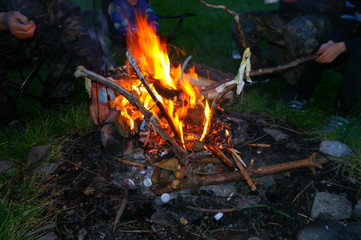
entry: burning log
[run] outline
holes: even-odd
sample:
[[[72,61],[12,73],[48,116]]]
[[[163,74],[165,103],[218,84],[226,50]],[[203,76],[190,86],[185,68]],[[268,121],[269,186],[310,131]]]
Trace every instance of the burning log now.
[[[329,162],[326,158],[316,159],[316,153],[314,153],[305,159],[285,163],[266,166],[261,167],[256,169],[251,169],[247,170],[249,176],[261,176],[268,175],[285,171],[293,170],[294,169],[307,167],[310,168],[318,167],[316,168],[322,168],[322,164],[323,165]],[[210,185],[220,184],[244,180],[243,175],[239,172],[228,172],[226,173],[221,173],[210,175],[201,175],[203,176],[194,175],[191,177],[183,179],[181,186],[178,190]],[[156,186],[152,188],[153,192],[158,195],[175,191],[170,185],[158,187]]]
[[[176,139],[181,140],[181,139],[180,135],[167,111],[159,100],[155,94],[151,89],[151,88],[148,83],[143,76],[140,70],[136,64],[134,59],[129,51],[127,51],[126,54],[131,65],[137,74],[139,78],[156,104],[166,119]]]
[[[78,77],[83,77],[84,79],[88,78],[96,82],[106,86],[112,89],[122,95],[134,106],[144,115],[144,118],[152,122],[157,132],[160,136],[162,138],[166,141],[170,143],[175,153],[178,157],[182,164],[187,160],[187,152],[182,148],[178,144],[170,135],[161,128],[159,119],[157,118],[150,112],[146,109],[135,95],[127,90],[121,86],[106,78],[87,69],[83,66],[78,66],[75,75]]]
[[[217,157],[228,170],[233,171],[234,171],[234,165],[220,149],[212,143],[208,143],[210,144],[207,144],[207,148],[209,148],[212,153]]]

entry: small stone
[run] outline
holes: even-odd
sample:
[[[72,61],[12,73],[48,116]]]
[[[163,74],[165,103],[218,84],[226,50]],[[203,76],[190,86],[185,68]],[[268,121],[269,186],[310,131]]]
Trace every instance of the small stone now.
[[[29,152],[28,157],[27,165],[29,165],[33,163],[37,162],[47,157],[50,151],[50,146],[48,145],[41,145],[33,147],[32,147]]]
[[[324,192],[317,192],[314,201],[311,213],[311,217],[315,219],[331,219],[335,220],[344,219],[350,218],[351,214],[351,203],[345,196]]]
[[[143,181],[144,186],[146,187],[150,187],[152,184],[152,182],[150,178],[145,178]]]
[[[170,199],[170,195],[167,193],[165,193],[161,195],[161,199],[163,203],[167,203]]]
[[[42,174],[46,177],[50,176],[52,174],[57,170],[59,166],[63,164],[63,162],[51,162],[53,163],[48,163],[41,166],[36,169],[35,172],[38,174]]]
[[[361,198],[360,201],[359,199],[357,203],[356,203],[352,212],[352,217],[357,220],[360,221],[361,221]]]
[[[10,161],[0,161],[0,174],[6,173],[10,173],[11,171],[11,167],[12,165]]]
[[[38,240],[56,240],[58,239],[57,235],[53,234],[48,234],[41,236],[42,237],[35,239]]]
[[[271,135],[275,140],[277,142],[288,139],[289,137],[290,136],[286,134],[281,131],[282,130],[274,129],[264,128],[263,131]]]
[[[338,240],[343,239],[352,240],[356,240],[360,239],[361,226],[361,222],[345,222],[334,220],[324,220],[318,221],[307,225],[298,232],[296,240]]]
[[[328,155],[336,157],[340,157],[348,155],[353,154],[352,150],[346,145],[340,142],[336,141],[332,141],[326,140],[328,141],[322,141],[319,148],[320,152],[321,152]]]
[[[215,214],[214,217],[217,221],[222,218],[224,214],[222,212],[218,212],[220,213]]]

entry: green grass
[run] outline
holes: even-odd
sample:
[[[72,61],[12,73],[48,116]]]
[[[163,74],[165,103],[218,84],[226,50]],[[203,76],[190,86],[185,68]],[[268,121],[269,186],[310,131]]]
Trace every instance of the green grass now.
[[[29,130],[26,134],[13,131],[0,130],[0,160],[7,160],[12,162],[14,167],[11,174],[4,174],[0,176],[0,239],[23,239],[24,233],[32,228],[41,225],[44,210],[48,207],[40,197],[39,183],[33,175],[30,167],[26,166],[28,151],[34,146],[48,144],[53,149],[50,156],[46,161],[50,161],[60,158],[58,144],[66,135],[79,131],[88,131],[93,127],[90,118],[87,106],[88,100],[82,82],[79,82],[79,90],[76,98],[72,99],[74,105],[64,107],[56,111],[44,110],[40,102],[23,95],[18,99],[19,112],[28,125]],[[339,160],[338,168],[340,174],[350,174],[360,181],[361,177],[361,124],[360,120],[354,122],[344,135],[337,133],[328,135],[323,132],[322,128],[332,114],[333,106],[333,100],[336,94],[341,77],[339,74],[330,71],[325,73],[314,94],[313,99],[304,112],[291,112],[278,101],[284,90],[285,84],[281,78],[273,78],[269,83],[253,85],[245,88],[243,97],[236,97],[231,108],[235,111],[257,112],[268,115],[273,119],[276,126],[279,119],[285,120],[302,129],[312,137],[316,137],[320,139],[339,140],[351,147],[356,154]],[[149,0],[157,14],[168,15],[180,15],[186,12],[198,14],[197,16],[185,18],[176,35],[169,46],[170,59],[183,60],[188,56],[193,55],[192,62],[202,63],[225,72],[237,73],[238,66],[233,64],[231,55],[232,45],[230,26],[233,16],[220,9],[208,8],[196,0]],[[222,1],[208,0],[212,4],[221,4],[236,12],[267,8],[275,8],[276,5],[264,5],[262,0],[226,0]],[[178,19],[160,19],[160,33],[164,36],[170,33],[177,23]],[[32,92],[40,96],[42,89],[41,84],[35,82],[29,87]],[[73,0],[86,9],[92,9],[92,3],[88,0]],[[116,65],[123,65],[124,55],[116,58]],[[354,117],[361,119],[361,112],[359,107]],[[18,78],[17,72],[12,72],[11,78]],[[41,76],[46,76],[46,68],[41,72]],[[183,51],[182,55],[179,50]]]

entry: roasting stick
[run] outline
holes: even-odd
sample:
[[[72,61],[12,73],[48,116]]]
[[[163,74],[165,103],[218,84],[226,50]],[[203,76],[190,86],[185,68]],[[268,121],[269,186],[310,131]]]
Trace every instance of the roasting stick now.
[[[177,140],[181,140],[181,139],[180,135],[175,126],[173,121],[165,108],[153,91],[152,91],[150,86],[142,74],[135,61],[129,50],[126,53],[127,59],[128,57],[129,62],[137,74],[139,78],[158,107],[166,119],[174,135]]]
[[[135,95],[124,88],[118,84],[96,73],[86,69],[84,66],[78,66],[74,76],[79,77],[88,78],[92,80],[108,87],[112,89],[117,92],[123,96],[144,115],[144,118],[152,122],[156,130],[160,137],[171,144],[175,153],[179,157],[180,162],[184,164],[187,159],[188,153],[182,148],[178,144],[170,135],[161,128],[159,119],[146,109]]]

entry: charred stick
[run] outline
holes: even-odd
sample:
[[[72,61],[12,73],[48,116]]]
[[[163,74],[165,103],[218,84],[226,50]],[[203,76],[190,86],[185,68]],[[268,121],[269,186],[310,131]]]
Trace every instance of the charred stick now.
[[[142,74],[140,70],[136,64],[134,59],[129,51],[127,51],[126,54],[131,65],[137,74],[139,78],[152,98],[154,102],[155,102],[159,109],[166,119],[176,139],[181,140],[180,134],[175,126],[173,121],[172,119],[163,105],[159,100],[158,98],[152,90],[150,86]]]
[[[274,67],[268,68],[264,68],[253,70],[251,70],[250,75],[250,77],[252,77],[267,74],[271,74],[280,73],[298,66],[306,62],[313,60],[319,56],[318,54],[313,54],[315,55],[311,55],[303,57],[302,57],[291,62],[283,65],[281,65]],[[227,80],[223,80],[207,86],[201,87],[200,89],[202,92],[217,88],[219,86],[231,80],[227,79]]]
[[[322,168],[322,165],[328,163],[328,161],[326,158],[316,159],[315,156],[315,152],[311,156],[306,158],[306,159],[284,163],[285,164],[280,164],[272,165],[261,167],[249,172],[249,176],[262,176],[281,172],[295,169],[305,167],[315,167]],[[239,172],[229,172],[225,173],[221,173],[210,175],[203,175],[201,176],[195,175],[191,178],[187,178],[183,179],[181,187],[177,190],[180,190],[198,187],[203,186],[220,184],[244,180],[243,175]],[[160,195],[167,192],[174,192],[170,184],[166,186],[160,188],[154,187],[152,189],[155,194]]]
[[[92,80],[108,87],[112,89],[117,92],[123,96],[144,115],[144,118],[151,121],[160,137],[171,144],[175,153],[180,159],[180,161],[185,161],[183,160],[187,154],[185,150],[179,146],[177,142],[166,132],[161,128],[159,119],[157,118],[150,112],[146,109],[135,95],[124,88],[118,84],[96,73],[86,69],[84,66],[78,66],[75,75],[78,77],[88,78]]]
[[[234,171],[234,165],[228,158],[217,146],[212,143],[208,143],[207,146],[210,150],[222,163],[228,170],[233,171]]]

